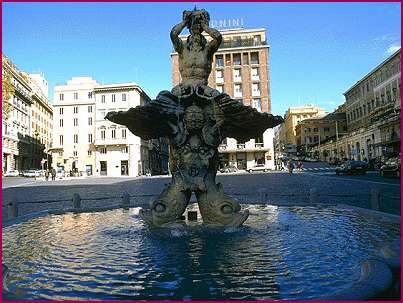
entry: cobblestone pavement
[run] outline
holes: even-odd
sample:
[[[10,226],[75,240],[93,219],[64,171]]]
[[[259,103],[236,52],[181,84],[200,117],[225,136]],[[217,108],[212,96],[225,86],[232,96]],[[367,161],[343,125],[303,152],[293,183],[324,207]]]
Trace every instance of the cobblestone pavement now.
[[[384,211],[400,215],[400,184],[398,180],[374,179],[370,176],[338,176],[316,173],[299,172],[291,175],[285,172],[271,172],[267,173],[244,173],[221,175],[217,176],[217,181],[222,183],[226,192],[235,198],[243,202],[263,202],[273,204],[284,204],[297,205],[309,202],[309,192],[311,188],[317,188],[320,203],[342,203],[369,208],[370,194],[371,189],[378,189],[381,193],[380,208]],[[41,181],[29,180],[12,187],[3,188],[2,205],[2,216],[4,221],[8,215],[8,202],[13,201],[23,202],[19,206],[19,215],[41,210],[67,208],[72,206],[71,200],[74,193],[79,193],[82,199],[82,207],[93,207],[110,205],[119,203],[121,194],[126,191],[132,196],[131,200],[132,204],[144,205],[152,199],[152,195],[158,195],[171,178],[167,176],[159,177],[120,178],[100,177],[91,177],[79,179],[48,181]],[[30,203],[36,201],[49,201],[66,199],[66,201],[62,202],[42,203]],[[85,200],[91,198],[102,198],[102,200]]]

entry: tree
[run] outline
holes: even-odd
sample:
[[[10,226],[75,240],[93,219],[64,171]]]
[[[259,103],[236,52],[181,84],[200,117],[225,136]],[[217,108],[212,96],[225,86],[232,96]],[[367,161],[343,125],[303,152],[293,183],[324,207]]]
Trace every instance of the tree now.
[[[12,84],[12,77],[10,72],[6,65],[6,61],[5,57],[3,57],[2,64],[2,114],[3,120],[7,120],[12,109],[12,105],[7,102],[13,95],[14,93],[14,88]]]

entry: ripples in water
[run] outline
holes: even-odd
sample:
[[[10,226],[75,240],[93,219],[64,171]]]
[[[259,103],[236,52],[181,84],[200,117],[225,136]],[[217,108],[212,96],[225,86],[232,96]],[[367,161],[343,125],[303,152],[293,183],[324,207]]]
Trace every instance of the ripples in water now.
[[[150,231],[137,215],[138,209],[108,211],[100,213],[55,215],[38,218],[3,229],[3,261],[11,270],[9,281],[11,291],[21,294],[24,299],[73,300],[140,300],[144,299],[169,300],[195,299],[202,300],[215,300],[234,299],[243,300],[270,299],[307,300],[321,294],[334,292],[358,279],[360,262],[376,254],[378,248],[400,235],[400,224],[383,218],[365,217],[353,210],[335,208],[253,206],[248,205],[251,215],[242,228],[234,229],[207,228],[193,222],[184,229],[155,231]]]

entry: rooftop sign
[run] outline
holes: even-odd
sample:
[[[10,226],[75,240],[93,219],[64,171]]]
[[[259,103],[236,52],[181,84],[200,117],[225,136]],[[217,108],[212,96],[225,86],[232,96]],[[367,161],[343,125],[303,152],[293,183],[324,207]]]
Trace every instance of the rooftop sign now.
[[[234,18],[232,19],[228,19],[212,20],[210,21],[210,25],[208,25],[212,28],[217,28],[221,29],[230,28],[236,28],[243,27],[244,23],[244,22],[243,18]]]

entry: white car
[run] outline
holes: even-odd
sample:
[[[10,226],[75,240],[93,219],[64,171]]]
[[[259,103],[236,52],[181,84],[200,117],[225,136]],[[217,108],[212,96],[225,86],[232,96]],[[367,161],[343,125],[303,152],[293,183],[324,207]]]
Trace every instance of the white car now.
[[[254,171],[262,171],[267,172],[269,169],[264,165],[266,164],[256,164],[255,166],[248,169],[246,170],[250,173],[252,173]]]
[[[36,170],[28,170],[24,172],[23,171],[23,176],[26,177],[40,177],[41,173],[40,171]]]
[[[19,171],[17,170],[11,170],[7,172],[3,175],[5,176],[8,177],[14,177],[19,176]]]

